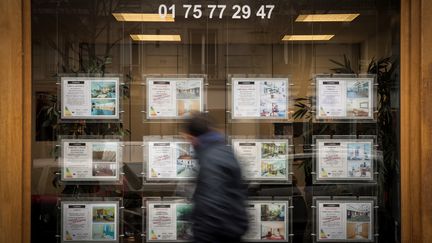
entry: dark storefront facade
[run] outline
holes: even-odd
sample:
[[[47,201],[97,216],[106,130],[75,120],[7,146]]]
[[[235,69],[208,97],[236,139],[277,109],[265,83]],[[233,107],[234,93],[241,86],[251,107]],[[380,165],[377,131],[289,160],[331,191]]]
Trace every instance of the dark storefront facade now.
[[[5,237],[0,242],[9,242],[7,231],[14,225],[15,242],[187,242],[192,240],[191,225],[188,216],[194,179],[199,168],[192,145],[181,135],[185,119],[194,112],[204,112],[212,117],[242,166],[243,179],[248,185],[249,230],[242,239],[247,242],[427,242],[429,221],[427,171],[430,155],[429,140],[432,124],[428,110],[430,70],[427,26],[429,3],[391,0],[368,1],[183,1],[85,0],[66,1],[35,0],[1,6],[6,15],[3,65],[8,67],[2,87],[6,93],[2,126],[7,132],[2,135],[2,154],[8,176],[2,178],[3,208],[10,208],[13,201],[19,202],[15,213],[6,209],[1,222]],[[20,26],[20,31],[13,31],[14,24]],[[21,191],[11,192],[15,185]]]

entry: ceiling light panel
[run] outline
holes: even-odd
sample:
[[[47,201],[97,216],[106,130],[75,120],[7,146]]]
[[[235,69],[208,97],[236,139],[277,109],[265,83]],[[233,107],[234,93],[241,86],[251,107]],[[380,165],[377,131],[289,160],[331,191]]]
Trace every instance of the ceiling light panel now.
[[[296,20],[296,22],[351,22],[361,14],[356,13],[352,13],[350,14],[313,14],[299,15]]]
[[[132,40],[137,41],[164,41],[173,42],[177,42],[181,41],[181,36],[179,35],[153,35],[137,34],[133,34],[129,36],[131,36]]]
[[[173,17],[167,15],[166,17],[162,18],[159,14],[139,13],[113,13],[114,18],[118,21],[121,22],[174,22],[174,18],[171,18]]]
[[[285,35],[282,39],[282,41],[327,41],[333,38],[335,36],[333,35]]]

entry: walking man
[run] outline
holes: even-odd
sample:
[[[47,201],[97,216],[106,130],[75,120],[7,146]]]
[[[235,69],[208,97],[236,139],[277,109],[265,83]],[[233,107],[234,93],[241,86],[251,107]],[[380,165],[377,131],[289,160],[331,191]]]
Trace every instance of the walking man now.
[[[193,114],[188,120],[186,126],[186,135],[194,147],[197,157],[200,166],[196,182],[196,189],[192,199],[193,205],[192,218],[193,226],[194,242],[199,243],[229,243],[240,242],[241,237],[246,231],[248,227],[248,220],[245,206],[247,198],[247,190],[242,182],[241,169],[230,147],[226,146],[224,136],[215,130],[211,121],[206,114]]]

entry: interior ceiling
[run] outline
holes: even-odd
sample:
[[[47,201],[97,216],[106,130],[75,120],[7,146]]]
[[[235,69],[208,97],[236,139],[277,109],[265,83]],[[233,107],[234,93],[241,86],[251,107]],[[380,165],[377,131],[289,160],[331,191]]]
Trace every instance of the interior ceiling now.
[[[232,43],[271,44],[282,43],[281,39],[286,34],[335,34],[334,38],[324,43],[360,43],[369,37],[388,30],[391,3],[397,0],[343,0],[273,0],[261,1],[239,0],[210,1],[194,0],[102,0],[32,0],[33,35],[46,35],[67,34],[84,41],[92,37],[96,43],[103,43],[107,41],[107,32],[112,39],[121,39],[125,42],[130,42],[129,34],[181,34],[183,43],[197,44],[195,38],[189,38],[191,30],[195,33],[201,32],[205,36],[210,32],[217,33],[217,37],[214,41],[219,44]],[[206,5],[210,4],[243,5],[247,4],[255,11],[263,4],[274,4],[275,8],[271,20],[263,20],[253,15],[249,20],[234,20],[229,18],[233,12],[230,8],[226,9],[224,20],[204,18],[200,19],[185,19],[182,13],[184,13],[183,4],[197,4]],[[161,3],[168,5],[175,4],[177,9],[175,23],[153,23],[117,22],[111,13],[157,13],[158,8]],[[310,13],[360,13],[360,16],[350,23],[300,23],[295,21],[298,15]],[[94,33],[99,33],[95,39]]]

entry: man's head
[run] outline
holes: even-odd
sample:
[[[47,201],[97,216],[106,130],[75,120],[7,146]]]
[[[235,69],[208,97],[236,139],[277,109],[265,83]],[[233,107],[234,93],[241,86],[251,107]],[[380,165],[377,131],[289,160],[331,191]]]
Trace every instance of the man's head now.
[[[186,137],[193,145],[197,145],[197,139],[198,137],[211,131],[214,129],[212,119],[205,113],[193,113],[192,115],[188,117],[184,126],[183,132]]]
[[[184,132],[194,137],[198,137],[209,132],[213,129],[213,125],[212,121],[208,115],[209,114],[203,113],[194,113],[189,117],[187,118],[186,123],[184,128]]]

